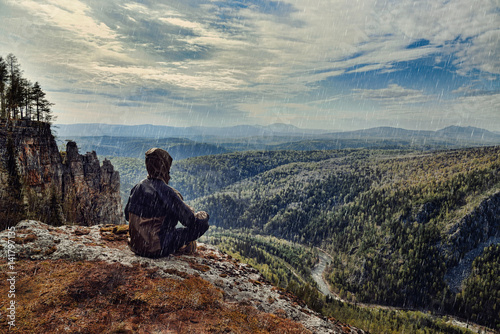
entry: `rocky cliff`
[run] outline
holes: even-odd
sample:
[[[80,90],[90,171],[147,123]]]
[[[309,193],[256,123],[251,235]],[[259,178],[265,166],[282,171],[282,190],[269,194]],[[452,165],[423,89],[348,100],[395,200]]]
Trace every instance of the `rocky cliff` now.
[[[68,212],[68,216],[79,225],[94,225],[106,223],[114,224],[118,224],[122,223],[123,217],[120,194],[120,181],[118,172],[114,170],[113,166],[109,160],[104,160],[101,167],[95,151],[89,152],[84,155],[79,155],[76,143],[68,141],[66,153],[65,172],[63,175],[63,193],[67,202],[72,202],[73,204]]]
[[[5,200],[0,202],[0,211],[8,211],[12,201],[21,201],[24,211],[21,216],[36,218],[56,224],[69,223],[75,223],[81,225],[89,225],[105,223],[117,224],[122,222],[123,217],[119,192],[120,183],[119,176],[109,161],[105,160],[101,166],[95,152],[79,155],[76,143],[68,142],[64,159],[59,151],[49,124],[24,120],[8,121],[2,120],[0,124],[0,179],[2,183],[0,187],[0,193],[4,199],[10,196],[10,201]]]
[[[309,309],[303,302],[292,295],[267,283],[255,269],[238,261],[208,245],[200,245],[194,255],[174,255],[159,259],[142,258],[133,254],[126,245],[127,225],[106,225],[86,227],[76,226],[53,227],[36,221],[22,221],[13,230],[0,233],[0,248],[6,253],[10,246],[16,254],[16,260],[10,263],[0,259],[2,267],[13,266],[0,272],[0,294],[6,297],[10,288],[15,287],[15,325],[18,332],[132,333],[363,333],[363,331],[331,319],[326,319]],[[16,271],[15,284],[8,283],[9,271]],[[8,303],[3,298],[0,302],[0,311],[5,314]],[[3,317],[0,326],[8,326],[7,320]]]
[[[445,253],[449,259],[450,263],[456,263],[460,261],[464,255],[490,239],[494,239],[500,237],[500,191],[486,198],[470,213],[467,214],[455,224],[451,226],[447,234],[447,243],[444,248]]]
[[[473,211],[466,215],[455,224],[451,226],[447,233],[446,241],[440,247],[448,262],[448,270],[446,274],[445,279],[453,292],[458,293],[464,280],[470,275],[473,261],[482,254],[485,248],[493,244],[500,243],[500,192],[498,192],[483,200]]]

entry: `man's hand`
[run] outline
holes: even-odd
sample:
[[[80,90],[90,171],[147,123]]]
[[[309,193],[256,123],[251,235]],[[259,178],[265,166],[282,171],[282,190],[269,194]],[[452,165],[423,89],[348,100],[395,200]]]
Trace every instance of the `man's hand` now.
[[[209,219],[209,215],[207,212],[203,211],[200,211],[195,213],[195,217],[200,220],[204,220],[208,221]]]

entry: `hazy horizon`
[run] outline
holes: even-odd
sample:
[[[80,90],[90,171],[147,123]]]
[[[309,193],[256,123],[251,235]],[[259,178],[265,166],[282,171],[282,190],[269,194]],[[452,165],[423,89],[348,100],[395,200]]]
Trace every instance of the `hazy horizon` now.
[[[146,123],[138,124],[124,124],[102,123],[94,123],[90,122],[88,123],[71,123],[67,124],[61,123],[55,123],[51,125],[56,128],[56,132],[58,126],[70,126],[74,125],[87,126],[87,125],[94,126],[118,126],[135,127],[147,126],[162,127],[183,128],[200,127],[210,129],[222,129],[226,128],[228,129],[238,127],[247,127],[267,128],[283,126],[287,127],[290,126],[298,130],[299,134],[301,129],[312,134],[316,131],[319,133],[332,133],[351,132],[367,130],[379,128],[387,128],[400,129],[410,131],[440,131],[451,127],[470,128],[485,130],[495,134],[500,134],[500,131],[491,131],[487,129],[468,125],[449,125],[435,130],[417,129],[413,129],[401,127],[387,126],[378,126],[353,129],[330,129],[312,128],[296,127],[298,126],[282,123],[274,123],[265,125],[255,124],[239,124],[223,126],[218,126],[214,125],[210,126],[202,125],[175,126]]]

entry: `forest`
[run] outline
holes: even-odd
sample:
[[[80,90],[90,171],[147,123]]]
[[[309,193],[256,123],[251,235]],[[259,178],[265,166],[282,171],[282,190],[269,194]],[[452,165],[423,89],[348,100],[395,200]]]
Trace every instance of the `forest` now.
[[[0,55],[0,118],[5,119],[29,119],[31,120],[51,123],[55,118],[51,109],[53,103],[49,102],[46,97],[46,93],[42,89],[38,82],[33,83],[23,77],[23,72],[17,59],[13,54],[8,54],[5,59]]]
[[[494,274],[500,269],[494,249],[483,253],[469,270],[480,275],[471,275],[458,292],[450,288],[445,275],[470,252],[481,248],[484,243],[499,236],[498,204],[500,200],[500,147],[482,147],[465,149],[436,151],[353,149],[320,151],[250,151],[192,158],[174,162],[171,185],[180,191],[196,209],[209,211],[213,227],[208,239],[234,256],[247,260],[266,274],[267,279],[278,285],[295,291],[319,309],[329,309],[325,301],[315,292],[314,283],[307,278],[307,268],[296,262],[313,264],[309,250],[319,246],[334,258],[325,275],[334,292],[353,303],[369,303],[412,309],[425,308],[433,313],[455,315],[494,328],[499,328],[499,298],[486,291],[499,291]],[[142,159],[110,158],[121,173],[124,200],[131,186],[146,175]],[[281,246],[277,252],[265,238],[284,240],[291,244],[270,243]],[[286,245],[296,245],[300,255],[290,257]],[[482,233],[471,233],[480,228]]]

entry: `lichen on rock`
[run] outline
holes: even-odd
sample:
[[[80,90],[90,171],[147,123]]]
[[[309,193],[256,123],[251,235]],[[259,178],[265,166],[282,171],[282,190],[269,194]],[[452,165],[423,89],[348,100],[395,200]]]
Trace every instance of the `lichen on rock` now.
[[[219,333],[223,332],[244,333],[342,333],[342,324],[334,324],[308,308],[291,294],[268,283],[258,271],[248,265],[239,262],[210,245],[200,244],[196,253],[192,255],[171,255],[165,258],[151,259],[137,256],[130,251],[123,236],[127,236],[124,226],[103,225],[86,227],[74,226],[53,227],[37,221],[27,220],[16,225],[16,237],[22,240],[31,235],[30,241],[17,244],[15,250],[18,255],[16,262],[18,297],[18,330],[25,332],[60,332],[125,333]],[[3,230],[0,234],[0,244],[4,253],[7,248],[8,232]],[[0,293],[7,294],[6,273],[4,269],[1,274]],[[2,259],[1,265],[6,266],[6,261]],[[363,332],[353,328],[353,332]],[[119,236],[114,239],[108,235]]]

